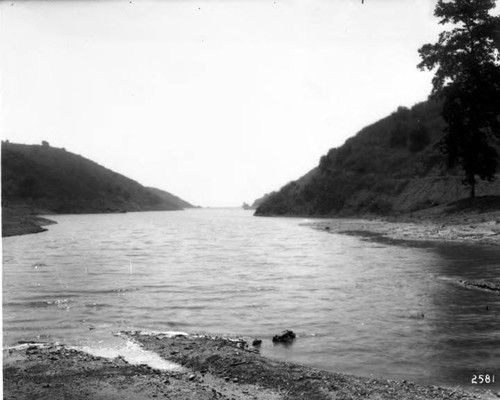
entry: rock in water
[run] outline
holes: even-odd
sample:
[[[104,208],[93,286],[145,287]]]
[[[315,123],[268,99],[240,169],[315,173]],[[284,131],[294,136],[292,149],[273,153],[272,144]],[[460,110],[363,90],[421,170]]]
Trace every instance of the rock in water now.
[[[260,339],[254,339],[252,343],[253,346],[256,347],[261,345],[262,344],[262,340]]]
[[[279,335],[275,335],[272,340],[274,342],[288,343],[292,342],[295,338],[296,336],[294,332],[289,330],[285,330]]]

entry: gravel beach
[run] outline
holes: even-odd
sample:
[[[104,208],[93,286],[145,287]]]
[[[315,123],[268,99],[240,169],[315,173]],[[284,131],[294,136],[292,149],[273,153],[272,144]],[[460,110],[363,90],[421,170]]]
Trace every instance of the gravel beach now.
[[[167,370],[156,369],[146,365],[131,365],[121,357],[110,359],[93,356],[75,349],[53,344],[38,345],[26,344],[15,349],[4,350],[4,399],[148,399],[157,398],[182,400],[195,399],[231,399],[238,400],[261,399],[266,400],[291,399],[336,399],[340,400],[375,399],[413,400],[426,399],[495,399],[497,395],[488,391],[468,392],[458,388],[441,388],[433,386],[424,386],[404,381],[400,382],[365,378],[320,370],[302,365],[272,360],[261,356],[258,348],[248,344],[243,340],[191,335],[168,336],[160,334],[148,335],[137,332],[130,332],[125,334],[129,339],[177,364],[178,368]]]
[[[393,240],[458,242],[470,244],[493,245],[500,246],[500,211],[474,212],[467,212],[448,215],[438,208],[395,217],[364,219],[350,219],[344,218],[328,219],[310,224],[315,228],[332,233],[351,234],[363,236],[376,236]]]

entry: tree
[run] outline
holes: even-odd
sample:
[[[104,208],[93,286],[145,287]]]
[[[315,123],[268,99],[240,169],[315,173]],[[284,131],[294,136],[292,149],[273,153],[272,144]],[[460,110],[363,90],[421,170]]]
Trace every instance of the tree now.
[[[449,165],[460,165],[465,173],[463,183],[470,187],[470,196],[475,197],[476,177],[490,181],[494,179],[498,161],[498,156],[495,145],[500,137],[500,61],[498,45],[496,41],[500,27],[500,17],[491,15],[491,10],[495,8],[495,0],[438,0],[434,14],[442,25],[450,25],[451,29],[440,33],[438,43],[424,45],[418,50],[422,61],[418,66],[421,70],[435,70],[431,96],[443,100],[442,116],[447,123],[444,136],[440,143]]]
[[[428,129],[424,124],[419,123],[409,131],[408,138],[408,150],[413,153],[419,152],[425,148],[431,141]]]
[[[37,197],[38,193],[38,183],[37,179],[33,176],[32,175],[28,175],[22,179],[19,185],[19,195],[23,198],[33,198]]]

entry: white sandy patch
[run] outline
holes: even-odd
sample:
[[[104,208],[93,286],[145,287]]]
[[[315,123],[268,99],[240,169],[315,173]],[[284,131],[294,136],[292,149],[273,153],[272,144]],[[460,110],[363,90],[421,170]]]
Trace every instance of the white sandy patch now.
[[[110,347],[108,346],[98,347],[90,346],[74,347],[74,349],[96,356],[111,359],[121,357],[130,364],[137,365],[147,365],[154,369],[166,371],[182,371],[183,367],[173,362],[164,359],[154,352],[145,349],[137,343],[127,340],[123,346]]]

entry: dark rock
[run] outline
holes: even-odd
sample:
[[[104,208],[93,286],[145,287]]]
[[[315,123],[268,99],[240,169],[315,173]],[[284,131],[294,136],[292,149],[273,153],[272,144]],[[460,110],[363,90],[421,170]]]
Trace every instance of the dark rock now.
[[[239,348],[243,349],[249,346],[248,345],[246,342],[246,341],[239,341],[236,346]]]
[[[296,336],[294,332],[289,330],[285,330],[279,335],[275,335],[272,340],[273,342],[288,343],[292,342],[295,338]]]
[[[260,339],[254,339],[252,343],[253,346],[256,347],[261,345],[262,344],[262,340]]]

